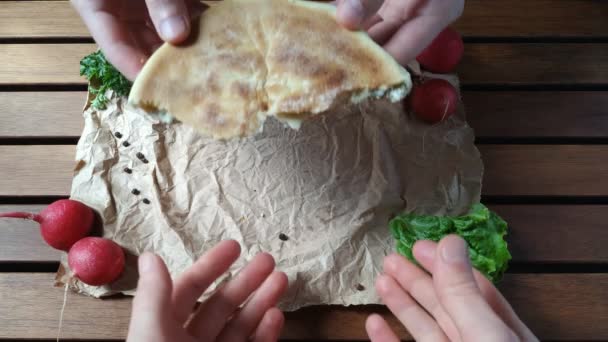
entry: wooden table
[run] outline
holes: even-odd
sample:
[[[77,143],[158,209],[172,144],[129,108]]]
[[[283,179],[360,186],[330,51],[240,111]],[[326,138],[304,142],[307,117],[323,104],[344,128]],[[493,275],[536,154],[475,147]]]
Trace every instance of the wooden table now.
[[[476,131],[486,167],[482,199],[510,222],[509,241],[514,260],[500,287],[517,311],[539,337],[549,340],[608,340],[608,160],[608,0],[468,0],[464,16],[455,26],[465,35],[466,53],[460,69],[469,121]],[[0,211],[17,210],[37,211],[45,205],[69,194],[75,147],[82,125],[80,113],[85,99],[86,82],[78,76],[78,59],[96,49],[88,33],[67,1],[0,1]],[[43,245],[35,224],[12,220],[0,220],[0,339],[55,339],[63,292],[52,286],[59,253]],[[409,337],[384,308],[375,306],[353,308],[315,307],[288,314],[284,339],[356,340],[366,339],[363,322],[369,312],[378,311],[385,315],[403,338]],[[99,300],[71,294],[65,316],[62,338],[108,340],[124,339],[126,333],[131,301],[127,298]]]

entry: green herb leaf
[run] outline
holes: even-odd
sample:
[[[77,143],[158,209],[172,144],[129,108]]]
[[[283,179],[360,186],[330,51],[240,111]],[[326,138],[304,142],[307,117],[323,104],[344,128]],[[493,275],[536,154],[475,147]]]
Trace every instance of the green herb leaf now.
[[[501,218],[482,204],[475,204],[467,215],[456,217],[446,217],[410,214],[400,215],[391,220],[389,224],[390,230],[393,236],[397,241],[397,252],[415,262],[412,252],[412,247],[417,240],[427,240],[440,241],[445,235],[456,234],[465,239],[469,247],[470,258],[473,265],[491,281],[496,282],[501,278],[506,269],[511,258],[504,236],[507,232],[507,223]]]
[[[89,83],[89,92],[96,96],[91,105],[97,109],[105,109],[109,99],[105,95],[107,90],[113,90],[119,96],[128,96],[132,83],[127,79],[113,66],[109,63],[101,51],[97,51],[83,58],[80,62],[80,75],[85,76]]]

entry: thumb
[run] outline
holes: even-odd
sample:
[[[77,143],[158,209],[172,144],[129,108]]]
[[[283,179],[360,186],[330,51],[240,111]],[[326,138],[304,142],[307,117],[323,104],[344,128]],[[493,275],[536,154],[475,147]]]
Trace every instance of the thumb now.
[[[376,14],[383,4],[384,0],[339,0],[337,6],[337,21],[342,25],[353,30],[360,29],[365,21],[370,18],[375,14]]]
[[[490,340],[497,336],[516,336],[496,314],[483,297],[475,279],[469,258],[467,244],[461,237],[450,235],[441,240],[437,248],[437,257],[434,261],[433,270],[433,283],[441,304],[452,319],[459,331],[463,341],[476,341]]]
[[[157,32],[164,41],[172,43],[179,43],[186,39],[190,31],[190,18],[187,7],[183,0],[146,0],[148,11]]]
[[[163,261],[156,255],[149,253],[145,253],[140,256],[138,261],[139,271],[139,278],[136,295],[133,301],[130,327],[129,328],[128,341],[152,341],[156,340],[156,332],[153,328],[159,328],[163,324],[170,321],[170,309],[172,286],[171,278]]]

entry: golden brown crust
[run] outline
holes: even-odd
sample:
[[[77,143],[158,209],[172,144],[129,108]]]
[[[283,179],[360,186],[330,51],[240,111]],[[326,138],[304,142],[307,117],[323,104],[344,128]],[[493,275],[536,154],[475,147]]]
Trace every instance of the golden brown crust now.
[[[364,33],[347,31],[336,23],[334,9],[331,5],[294,0],[224,0],[203,13],[188,43],[181,46],[164,45],[151,57],[138,77],[131,92],[130,101],[135,104],[153,106],[167,111],[180,120],[204,133],[220,138],[249,135],[258,131],[266,117],[270,115],[282,117],[295,114],[300,118],[324,112],[353,94],[381,89],[377,95],[399,86],[407,88],[396,97],[403,97],[409,88],[410,82],[408,73]]]

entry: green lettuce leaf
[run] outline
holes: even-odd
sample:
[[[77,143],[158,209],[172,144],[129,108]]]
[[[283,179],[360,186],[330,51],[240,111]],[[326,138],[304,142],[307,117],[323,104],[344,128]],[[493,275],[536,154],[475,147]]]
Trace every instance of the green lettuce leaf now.
[[[447,217],[409,214],[399,215],[390,221],[389,225],[391,233],[397,241],[396,247],[399,254],[403,255],[415,262],[412,252],[412,247],[417,240],[427,240],[438,241],[445,236],[451,234],[456,234],[465,239],[468,244],[470,257],[473,266],[493,282],[500,280],[508,265],[511,255],[508,250],[507,244],[504,238],[507,232],[507,223],[495,213],[480,203],[474,205],[468,214],[458,217]]]

